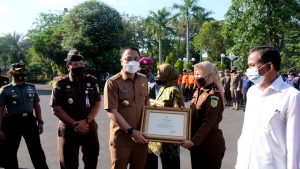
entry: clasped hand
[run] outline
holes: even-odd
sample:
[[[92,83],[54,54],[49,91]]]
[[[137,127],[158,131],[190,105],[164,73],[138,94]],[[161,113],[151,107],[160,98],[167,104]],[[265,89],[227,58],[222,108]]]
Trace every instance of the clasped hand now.
[[[74,129],[75,131],[80,133],[81,134],[86,134],[89,130],[89,125],[85,119],[84,120],[76,121],[74,124]]]

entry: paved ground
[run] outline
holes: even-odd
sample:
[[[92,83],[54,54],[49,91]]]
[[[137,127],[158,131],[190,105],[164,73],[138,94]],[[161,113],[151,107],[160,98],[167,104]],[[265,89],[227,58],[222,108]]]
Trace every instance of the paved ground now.
[[[58,121],[56,117],[52,114],[50,107],[48,106],[50,98],[51,86],[37,85],[40,94],[43,117],[45,123],[44,128],[44,133],[41,135],[42,145],[44,149],[49,167],[51,169],[59,169],[56,150],[56,145],[57,125]],[[237,153],[236,152],[236,148],[237,140],[240,134],[244,115],[243,111],[233,111],[228,108],[226,108],[221,126],[225,137],[226,145],[227,149],[223,160],[222,169],[233,169],[235,162]],[[109,125],[109,120],[107,114],[102,108],[97,120],[99,127],[100,151],[99,159],[98,164],[98,169],[110,169],[110,159],[108,147]],[[29,157],[28,152],[23,139],[22,140],[18,154],[19,162],[19,166],[23,169],[33,169],[31,161]],[[181,149],[181,169],[190,169],[190,158],[188,150]],[[80,169],[84,169],[82,163],[80,160]]]

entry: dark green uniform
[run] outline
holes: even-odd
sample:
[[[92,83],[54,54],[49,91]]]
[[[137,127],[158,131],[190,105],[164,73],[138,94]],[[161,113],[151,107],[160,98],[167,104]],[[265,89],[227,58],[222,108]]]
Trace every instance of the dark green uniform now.
[[[17,151],[20,143],[21,137],[23,136],[26,142],[30,156],[32,160],[33,164],[36,169],[48,169],[46,162],[44,153],[41,146],[38,128],[37,124],[37,120],[33,114],[33,108],[34,104],[39,103],[40,100],[34,85],[26,83],[18,85],[12,83],[2,87],[0,93],[0,107],[5,107],[7,111],[3,121],[3,130],[5,134],[6,138],[6,148],[5,152],[7,168],[18,169]]]
[[[0,167],[3,166],[3,160],[5,156],[4,151],[3,153],[5,146],[2,140],[0,140]],[[0,87],[1,87],[9,83],[9,78],[1,76],[0,77]]]
[[[87,119],[90,112],[96,102],[100,101],[100,95],[98,85],[96,82],[96,78],[90,75],[85,75],[78,81],[73,80],[72,76],[67,75],[58,80],[53,90],[50,102],[51,107],[61,106],[64,111],[72,118],[77,121]],[[98,158],[99,152],[99,146],[98,135],[97,131],[98,127],[97,123],[93,120],[93,121],[89,123],[89,132],[86,134],[81,134],[75,131],[73,126],[62,121],[61,120],[59,124],[58,135],[58,149],[60,164],[62,169],[74,169],[78,168],[78,164],[79,148],[82,147],[83,157],[83,161],[86,169],[96,169],[97,165]]]
[[[9,78],[8,77],[0,76],[0,87],[1,87],[8,84],[9,82]]]

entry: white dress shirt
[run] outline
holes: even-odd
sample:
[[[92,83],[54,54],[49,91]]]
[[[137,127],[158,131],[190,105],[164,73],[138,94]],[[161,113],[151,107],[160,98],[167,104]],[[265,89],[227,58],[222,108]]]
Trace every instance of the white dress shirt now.
[[[299,169],[300,151],[300,95],[299,91],[284,82],[280,75],[270,86],[263,90],[259,85],[255,85],[250,88],[247,94],[247,101],[243,127],[241,135],[238,141],[238,155],[236,165],[236,169]]]

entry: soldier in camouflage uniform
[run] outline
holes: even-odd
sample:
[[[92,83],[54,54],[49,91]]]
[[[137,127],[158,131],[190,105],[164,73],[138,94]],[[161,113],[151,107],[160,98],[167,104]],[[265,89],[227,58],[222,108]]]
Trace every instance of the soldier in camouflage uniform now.
[[[222,132],[219,128],[219,124],[222,119],[222,115],[224,108],[224,102],[223,104],[224,96],[221,80],[216,66],[207,61],[194,65],[195,78],[197,82],[198,88],[194,94],[190,107],[192,111],[191,140],[186,140],[181,143],[184,148],[190,149],[192,169],[220,169],[222,160],[225,152],[225,143],[224,138]]]
[[[158,94],[156,98],[156,100],[163,103],[163,107],[184,107],[184,103],[182,93],[181,95],[180,89],[177,83],[177,78],[179,74],[175,68],[169,64],[163,64],[158,67],[158,74],[156,78],[156,80],[157,84],[161,85],[161,87]],[[177,144],[166,143],[162,143],[162,147],[160,155],[161,160],[163,169],[179,169],[180,167],[180,146]]]
[[[82,149],[82,158],[86,169],[96,169],[97,167],[98,157],[99,153],[98,126],[95,120],[96,117],[100,111],[100,98],[99,87],[94,76],[84,74],[84,65],[83,58],[77,50],[71,50],[68,54],[67,58],[65,59],[69,73],[57,80],[52,92],[50,103],[53,109],[54,114],[59,118],[58,139],[57,145],[60,164],[61,169],[77,169],[79,164],[78,159],[80,146]]]

